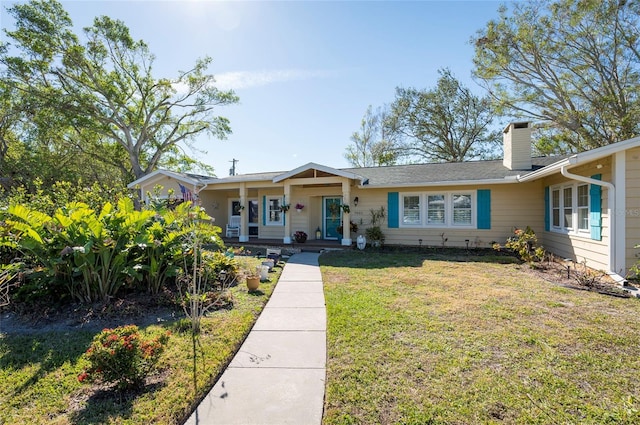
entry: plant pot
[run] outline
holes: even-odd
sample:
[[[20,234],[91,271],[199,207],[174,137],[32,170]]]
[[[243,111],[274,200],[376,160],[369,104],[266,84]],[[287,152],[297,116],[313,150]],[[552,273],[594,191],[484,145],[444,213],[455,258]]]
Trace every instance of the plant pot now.
[[[257,289],[258,289],[260,282],[260,276],[250,276],[246,278],[246,284],[249,291],[253,291]]]
[[[295,239],[297,243],[303,243],[308,239],[305,237],[296,237]]]

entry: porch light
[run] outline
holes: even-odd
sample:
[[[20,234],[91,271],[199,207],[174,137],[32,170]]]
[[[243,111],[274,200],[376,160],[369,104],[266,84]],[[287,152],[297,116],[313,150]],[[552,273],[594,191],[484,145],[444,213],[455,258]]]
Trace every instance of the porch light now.
[[[354,199],[354,206],[357,206],[359,201],[359,197],[357,195]]]

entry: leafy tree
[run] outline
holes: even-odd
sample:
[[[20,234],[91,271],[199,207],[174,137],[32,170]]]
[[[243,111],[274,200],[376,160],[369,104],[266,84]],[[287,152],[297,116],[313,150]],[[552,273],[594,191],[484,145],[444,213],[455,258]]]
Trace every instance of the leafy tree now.
[[[497,132],[489,130],[495,117],[489,99],[476,96],[459,82],[447,68],[439,70],[440,77],[435,88],[428,90],[396,88],[396,100],[391,104],[391,116],[388,124],[403,140],[402,150],[406,155],[429,161],[444,162],[455,162],[468,160],[479,157],[485,158],[491,155],[499,138]]]
[[[640,68],[640,3],[621,0],[539,0],[532,2],[516,2],[511,12],[504,6],[499,9],[499,18],[491,21],[475,36],[475,74],[490,92],[496,104],[502,111],[543,122],[543,130],[538,147],[542,151],[581,151],[620,141],[637,135],[640,129]]]
[[[104,16],[95,19],[92,26],[84,28],[84,43],[74,34],[70,17],[58,1],[33,0],[27,3],[15,5],[7,10],[15,19],[15,31],[4,30],[10,43],[0,51],[0,64],[6,68],[4,80],[11,90],[18,94],[21,111],[33,124],[31,135],[39,140],[56,136],[73,149],[119,169],[126,178],[138,178],[152,171],[164,161],[171,163],[176,157],[187,156],[177,149],[178,143],[191,146],[195,136],[206,133],[222,139],[231,131],[228,119],[216,115],[217,107],[235,103],[238,99],[232,91],[221,91],[214,87],[214,76],[206,73],[211,58],[199,59],[191,69],[179,72],[175,79],[155,78],[152,74],[154,58],[145,42],[134,40],[123,22]]]
[[[385,124],[388,117],[388,111],[378,108],[374,113],[370,104],[361,121],[361,125],[359,131],[353,133],[351,137],[352,144],[348,145],[344,156],[353,167],[371,167],[397,164],[400,154],[394,139],[394,135]]]

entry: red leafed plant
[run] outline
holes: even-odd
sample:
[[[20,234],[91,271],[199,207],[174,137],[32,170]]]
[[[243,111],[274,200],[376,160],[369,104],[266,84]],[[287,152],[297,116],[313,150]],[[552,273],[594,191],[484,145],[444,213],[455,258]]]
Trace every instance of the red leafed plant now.
[[[78,376],[79,381],[115,383],[117,389],[122,390],[143,386],[145,376],[153,369],[164,349],[170,335],[168,332],[154,337],[146,338],[142,337],[137,326],[133,325],[127,325],[111,329],[105,329],[94,338],[90,346],[85,353],[85,357],[91,365]]]

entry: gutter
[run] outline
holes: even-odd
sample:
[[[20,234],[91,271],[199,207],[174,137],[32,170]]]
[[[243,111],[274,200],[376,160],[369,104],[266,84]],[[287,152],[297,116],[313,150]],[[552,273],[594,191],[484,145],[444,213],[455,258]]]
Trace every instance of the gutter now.
[[[610,228],[608,245],[609,249],[608,264],[609,271],[607,273],[615,282],[623,286],[626,284],[627,280],[621,276],[614,270],[615,260],[615,239],[617,222],[615,218],[615,214],[612,213],[612,206],[615,206],[616,189],[612,183],[570,173],[567,168],[578,164],[578,159],[576,154],[568,159],[568,163],[562,165],[560,171],[563,176],[575,180],[608,188],[608,208],[609,224]]]

